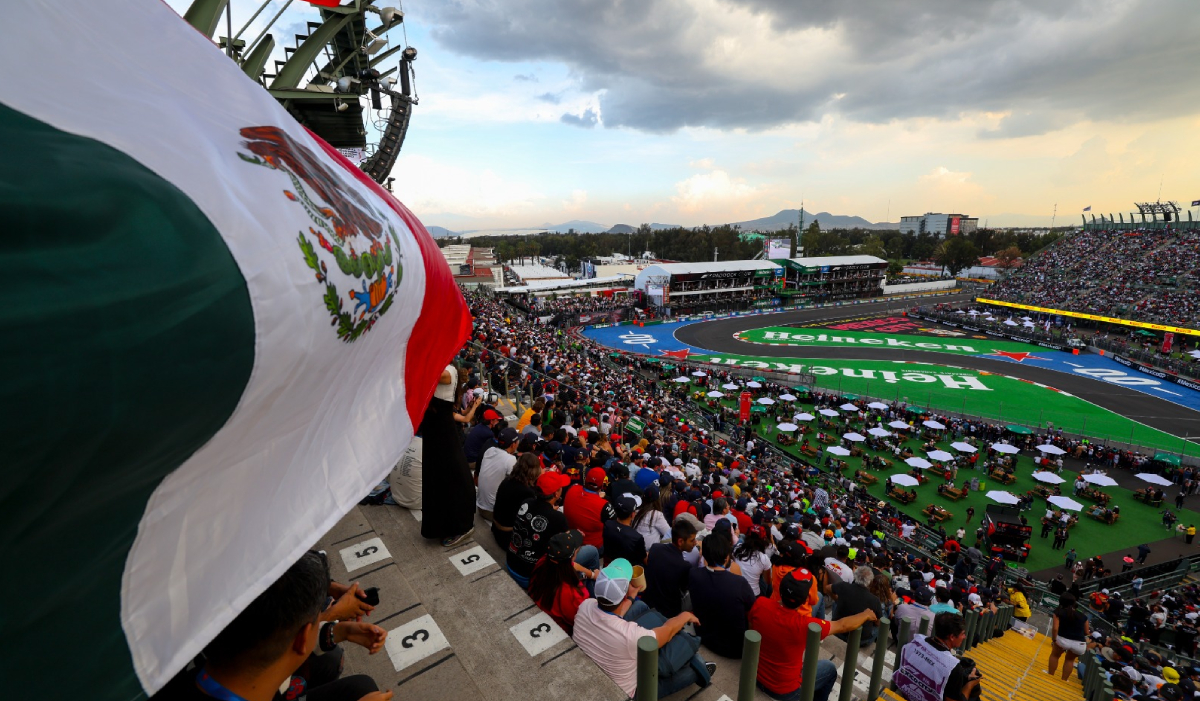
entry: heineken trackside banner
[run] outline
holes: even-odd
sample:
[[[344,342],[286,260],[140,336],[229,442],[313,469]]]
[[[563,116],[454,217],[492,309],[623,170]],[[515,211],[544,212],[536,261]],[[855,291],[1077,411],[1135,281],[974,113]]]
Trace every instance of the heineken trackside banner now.
[[[127,699],[158,689],[384,476],[404,453],[445,364],[466,339],[470,317],[441,256],[419,220],[328,145],[311,135],[233,62],[162,3],[59,3],[12,0],[0,25],[0,64],[16,68],[37,56],[37,70],[7,70],[0,77],[0,201],[8,220],[0,257],[0,352],[7,368],[0,382],[4,482],[0,494],[0,550],[6,555],[0,672],[7,699],[35,698],[49,685],[85,685],[87,697]]]
[[[968,338],[966,334],[952,331],[926,335],[888,334],[854,331],[831,331],[823,329],[801,329],[782,327],[771,327],[738,332],[734,337],[739,340],[757,344],[779,346],[844,346],[940,352],[961,355],[994,355],[1006,353],[1028,353],[1028,344],[1015,342]]]

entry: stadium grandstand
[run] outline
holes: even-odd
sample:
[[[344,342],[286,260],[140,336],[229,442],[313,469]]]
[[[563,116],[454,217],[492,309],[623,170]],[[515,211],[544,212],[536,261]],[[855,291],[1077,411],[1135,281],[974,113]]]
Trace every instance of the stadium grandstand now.
[[[1200,230],[1161,227],[1116,230],[1108,229],[1086,229],[1062,238],[1025,262],[1023,266],[989,289],[988,297],[1003,301],[1086,314],[1195,329],[1200,329]]]

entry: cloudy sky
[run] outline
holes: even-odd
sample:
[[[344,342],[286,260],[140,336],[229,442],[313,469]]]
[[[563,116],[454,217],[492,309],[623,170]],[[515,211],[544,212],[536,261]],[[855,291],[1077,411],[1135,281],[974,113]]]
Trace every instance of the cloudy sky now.
[[[523,227],[583,218],[604,224],[654,222],[691,225],[751,219],[798,206],[879,220],[930,211],[959,211],[999,225],[1048,224],[1056,203],[1059,223],[1075,221],[1088,204],[1094,212],[1129,211],[1134,199],[1171,198],[1186,204],[1200,195],[1200,12],[1191,0],[580,0],[410,0],[405,3],[407,40],[420,51],[416,67],[419,102],[396,169],[396,193],[428,223],[456,228]],[[316,12],[296,2],[285,17],[300,23]],[[255,2],[235,0],[235,25],[249,16]]]

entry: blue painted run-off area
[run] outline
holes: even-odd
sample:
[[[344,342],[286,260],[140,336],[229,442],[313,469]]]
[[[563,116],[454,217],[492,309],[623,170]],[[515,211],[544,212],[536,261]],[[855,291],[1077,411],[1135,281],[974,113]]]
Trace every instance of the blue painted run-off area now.
[[[1076,356],[1069,353],[1038,348],[1035,353],[1021,361],[995,356],[986,356],[1017,364],[1036,365],[1068,374],[1087,377],[1136,390],[1200,412],[1200,392],[1149,376],[1122,365],[1109,358],[1086,352]],[[583,335],[609,348],[662,358],[664,351],[678,351],[686,348],[695,353],[716,354],[713,350],[699,348],[682,343],[673,336],[677,329],[688,324],[705,322],[687,321],[641,327],[635,326],[622,326],[599,328],[584,328]],[[804,358],[804,347],[796,347],[796,358]],[[743,355],[754,355],[753,346],[749,345]],[[947,365],[954,365],[953,356],[947,356]]]

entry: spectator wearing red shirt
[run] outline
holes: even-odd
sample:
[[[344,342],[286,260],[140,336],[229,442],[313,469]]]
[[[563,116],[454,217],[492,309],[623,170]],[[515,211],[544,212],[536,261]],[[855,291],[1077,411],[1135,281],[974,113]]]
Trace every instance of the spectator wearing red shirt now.
[[[593,582],[600,571],[574,561],[583,544],[581,534],[576,531],[567,531],[555,535],[550,540],[546,554],[536,565],[531,578],[528,593],[538,607],[552,617],[568,634],[572,634],[576,614],[581,603],[591,596],[581,577]]]
[[[757,599],[749,614],[749,627],[762,635],[762,641],[756,685],[770,697],[782,701],[799,701],[804,657],[809,623],[815,623],[820,627],[822,640],[829,635],[849,632],[868,622],[877,620],[873,612],[868,610],[854,616],[831,622],[810,617],[811,608],[817,597],[816,584],[812,574],[806,569],[798,567],[781,580],[780,587],[781,598],[779,602],[763,597]],[[838,676],[836,667],[830,659],[818,661],[813,701],[827,701]]]
[[[750,500],[746,497],[742,497],[737,500],[732,514],[738,522],[738,531],[746,534],[753,525],[752,518],[746,512]]]
[[[603,530],[605,521],[616,518],[615,510],[603,495],[607,474],[603,468],[593,468],[587,471],[584,484],[573,486],[567,490],[563,503],[563,511],[569,527],[581,531],[584,544],[593,546],[599,549],[603,549]]]

